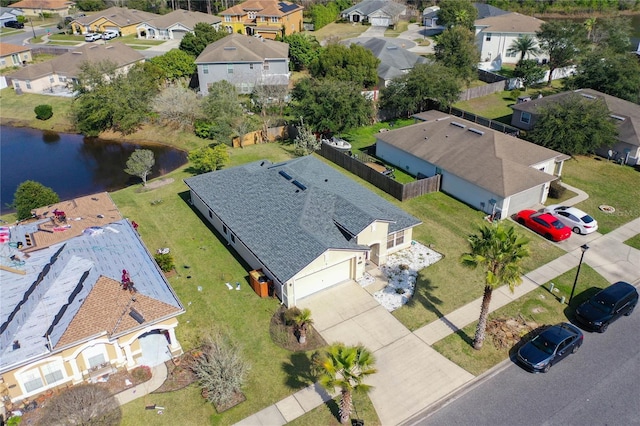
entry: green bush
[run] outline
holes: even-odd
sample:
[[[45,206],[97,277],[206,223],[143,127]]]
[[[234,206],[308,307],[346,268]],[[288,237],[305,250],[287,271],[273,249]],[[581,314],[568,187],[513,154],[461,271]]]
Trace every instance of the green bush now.
[[[287,309],[284,313],[284,319],[285,325],[289,325],[287,326],[293,325],[296,323],[296,319],[301,313],[300,309],[296,307],[294,307]]]
[[[554,199],[558,199],[562,197],[566,189],[565,187],[561,186],[560,181],[561,180],[556,180],[551,182],[549,192],[549,197]]]
[[[12,206],[15,208],[18,220],[28,219],[32,216],[31,211],[34,209],[56,203],[60,201],[59,196],[52,189],[41,184],[39,182],[28,180],[20,184],[15,192]]]
[[[154,255],[155,260],[160,268],[164,272],[168,272],[174,269],[175,265],[173,257],[170,253],[163,254],[159,253]]]
[[[51,118],[53,114],[52,107],[51,105],[46,104],[42,104],[35,107],[34,110],[37,119],[42,120],[47,120]]]

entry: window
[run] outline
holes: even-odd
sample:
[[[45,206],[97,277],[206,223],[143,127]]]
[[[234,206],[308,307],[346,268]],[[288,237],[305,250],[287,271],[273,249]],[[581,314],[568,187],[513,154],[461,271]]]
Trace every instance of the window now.
[[[213,218],[212,212],[210,209],[208,212],[210,218]]]
[[[21,380],[23,384],[24,388],[26,392],[32,392],[44,386],[44,384],[40,375],[39,369],[36,368],[21,374]]]
[[[49,79],[50,83],[54,83],[55,81],[55,79],[53,75],[49,77]]]
[[[518,52],[514,51],[508,50],[506,54],[507,57],[516,57],[517,53]]]
[[[66,77],[62,76],[59,76],[59,81],[63,83],[65,83],[67,81]]]
[[[490,41],[491,41],[492,34],[491,33],[487,33],[485,39],[485,41],[489,42]]]
[[[272,16],[271,19],[271,23],[277,23],[279,22],[278,17],[274,16]]]
[[[400,231],[397,231],[399,232],[389,234],[387,238],[387,249],[397,246],[404,243],[404,230]]]
[[[208,65],[203,65],[203,74],[208,74],[209,72],[209,70]]]
[[[50,385],[63,380],[64,376],[62,372],[62,367],[59,362],[52,363],[41,366],[41,370],[44,375],[45,381],[47,385]]]
[[[234,64],[227,64],[227,73],[229,74],[233,74],[234,72]]]
[[[224,19],[225,17],[225,22],[232,22],[232,17],[230,16],[225,16]]]
[[[531,119],[531,114],[528,112],[523,111],[521,114],[520,121],[524,123],[529,124]]]
[[[26,80],[26,87],[27,89],[31,89],[31,84],[30,80]]]
[[[0,58],[0,65],[4,66],[5,64],[6,66],[6,62],[5,58]]]
[[[250,62],[249,67],[252,71],[254,69],[254,65],[255,64],[251,63]]]
[[[223,225],[223,233],[226,235],[228,231],[227,232],[227,228],[226,225]]]
[[[12,54],[11,56],[13,64],[16,65],[20,65],[21,63],[21,62],[18,55],[16,54]]]
[[[20,374],[20,381],[22,382],[24,389],[27,393],[33,392],[47,385],[52,385],[63,380],[65,377],[62,364],[59,360],[30,370]]]
[[[256,18],[256,12],[254,11],[250,11],[252,12],[248,12],[248,19],[252,20]]]
[[[235,238],[234,234],[231,234],[231,242],[235,244],[236,241]]]
[[[89,369],[100,365],[106,362],[106,360],[104,354],[100,353],[100,354],[95,355],[88,358],[87,361],[89,365]]]
[[[263,64],[263,70],[268,71],[270,68],[269,63],[265,61]]]

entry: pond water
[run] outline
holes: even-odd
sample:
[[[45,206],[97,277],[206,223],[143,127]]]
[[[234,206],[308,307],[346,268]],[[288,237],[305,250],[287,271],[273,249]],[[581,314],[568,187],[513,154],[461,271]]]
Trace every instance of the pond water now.
[[[6,205],[13,202],[13,196],[19,184],[26,180],[35,180],[51,188],[64,200],[103,191],[113,191],[134,184],[139,184],[141,180],[124,172],[126,161],[134,150],[144,148],[154,152],[155,165],[149,178],[161,176],[185,164],[187,160],[187,153],[167,146],[155,144],[144,145],[103,140],[96,138],[86,138],[81,135],[46,132],[34,129],[0,126],[0,212],[4,214],[13,211]]]

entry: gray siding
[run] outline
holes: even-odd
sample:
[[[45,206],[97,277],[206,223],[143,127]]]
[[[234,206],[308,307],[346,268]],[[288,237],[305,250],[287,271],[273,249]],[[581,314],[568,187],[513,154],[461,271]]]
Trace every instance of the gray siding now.
[[[225,80],[235,85],[240,93],[250,93],[257,81],[274,76],[280,76],[288,82],[289,69],[288,68],[288,60],[284,59],[267,60],[269,69],[264,71],[264,62],[224,63],[197,64],[200,87],[200,92],[204,95],[208,95],[208,88],[210,84],[220,81]]]

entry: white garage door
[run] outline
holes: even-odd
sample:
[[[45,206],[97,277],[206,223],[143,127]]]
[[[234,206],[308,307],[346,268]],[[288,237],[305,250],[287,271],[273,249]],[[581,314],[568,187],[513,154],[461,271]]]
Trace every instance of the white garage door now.
[[[378,17],[375,17],[371,18],[371,25],[374,26],[385,26],[385,27],[389,26],[389,20],[388,18]]]
[[[525,209],[529,209],[534,207],[540,203],[541,197],[541,193],[543,189],[544,185],[542,185],[531,189],[515,195],[511,197],[509,205],[509,215],[515,214],[521,210]]]
[[[351,270],[352,259],[340,263],[304,277],[300,278],[295,281],[295,296],[297,300],[339,283],[346,281],[353,278]]]

